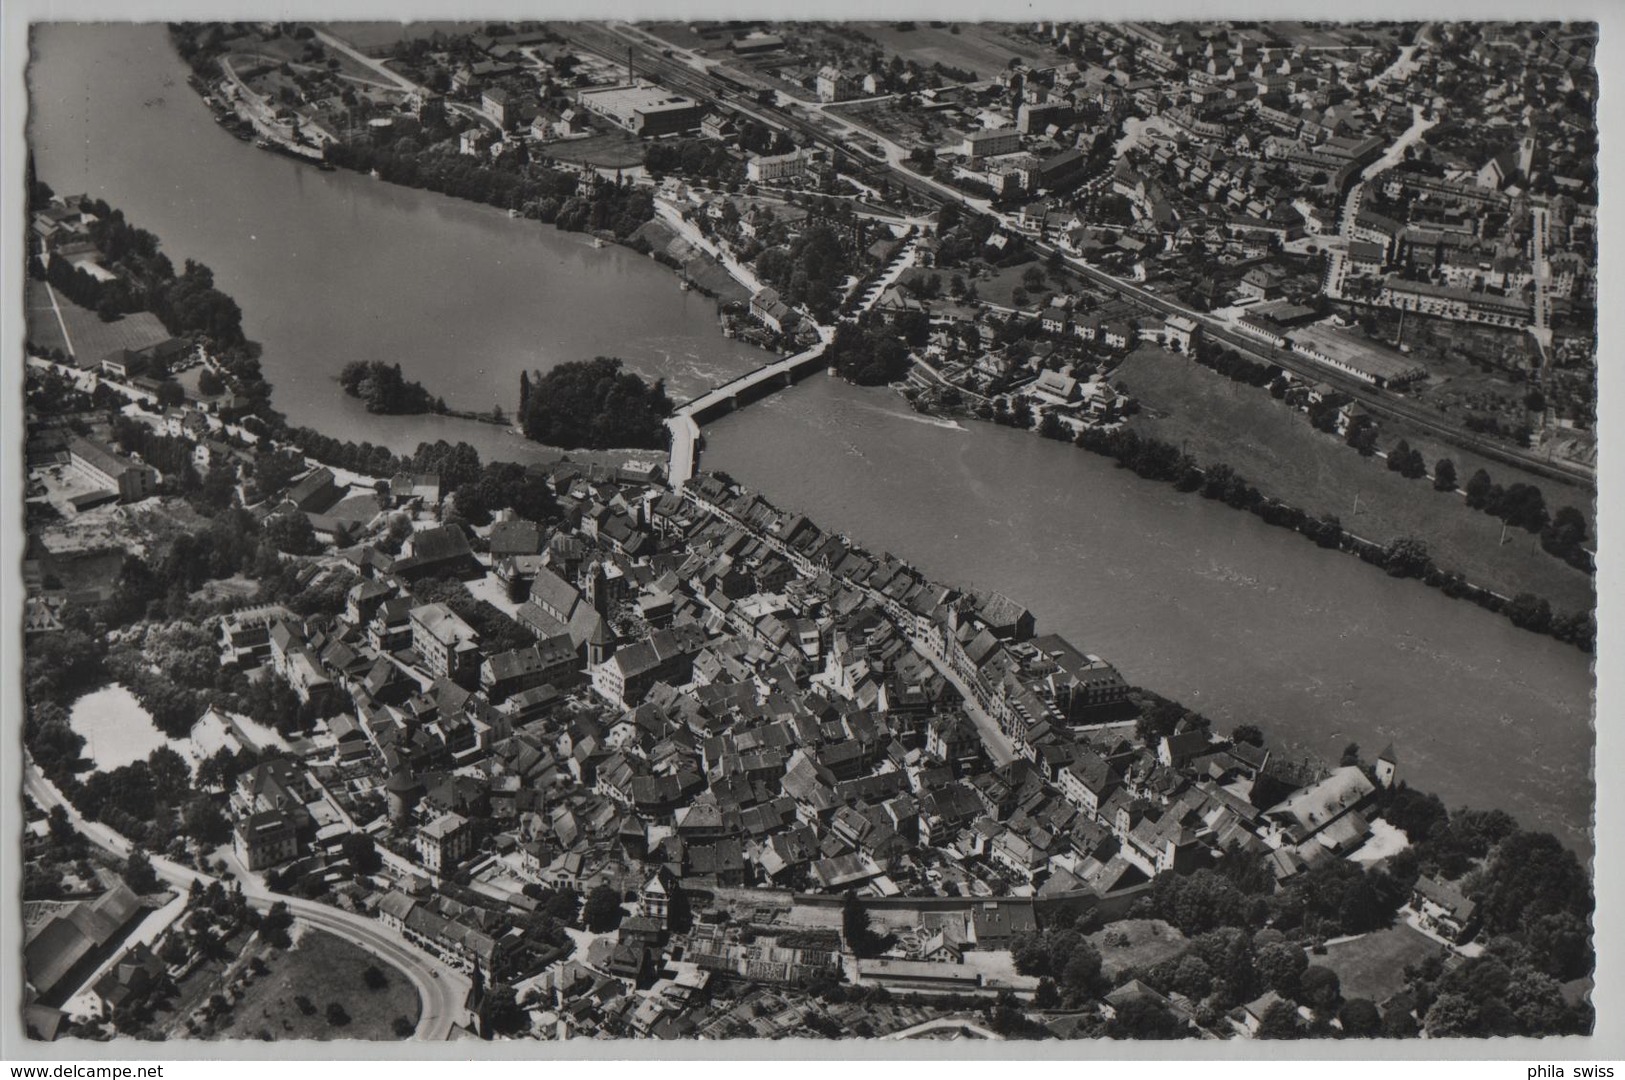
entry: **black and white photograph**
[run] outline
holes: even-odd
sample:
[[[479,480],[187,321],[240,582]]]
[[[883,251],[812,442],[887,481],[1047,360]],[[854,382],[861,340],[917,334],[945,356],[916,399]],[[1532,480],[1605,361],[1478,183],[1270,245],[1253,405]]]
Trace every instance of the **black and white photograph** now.
[[[1314,1056],[1409,1055],[1514,1036],[1582,1049],[1610,1026],[1595,991],[1599,783],[1619,782],[1597,751],[1599,366],[1610,292],[1599,288],[1599,24],[1590,17],[1384,17],[1304,2],[1276,19],[988,9],[966,21],[747,12],[580,10],[248,21],[248,7],[177,21],[64,18],[39,5],[20,26],[19,137],[7,143],[6,322],[7,652],[7,971],[20,1060],[105,1049],[131,1058],[255,1045],[518,1044],[534,1058],[594,1042],[741,1045],[991,1044],[1106,1057],[1152,1040],[1266,1058],[1274,1040],[1329,1041]]]

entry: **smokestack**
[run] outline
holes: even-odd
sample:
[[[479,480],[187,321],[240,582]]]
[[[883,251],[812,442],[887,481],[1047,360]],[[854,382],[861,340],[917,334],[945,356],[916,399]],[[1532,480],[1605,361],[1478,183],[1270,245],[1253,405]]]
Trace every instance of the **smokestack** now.
[[[635,46],[628,44],[627,55],[628,85],[635,85],[634,52]]]

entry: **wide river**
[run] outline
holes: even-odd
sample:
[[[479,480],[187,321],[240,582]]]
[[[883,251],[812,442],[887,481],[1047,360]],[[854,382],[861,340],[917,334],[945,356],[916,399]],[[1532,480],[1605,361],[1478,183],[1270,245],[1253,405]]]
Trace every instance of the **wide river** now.
[[[817,377],[708,426],[704,463],[872,547],[890,550],[943,581],[999,589],[1033,609],[1041,625],[1116,663],[1128,678],[1206,712],[1221,730],[1255,721],[1285,753],[1335,757],[1351,741],[1372,757],[1392,740],[1404,778],[1455,805],[1498,806],[1590,853],[1592,801],[1591,657],[1412,582],[1401,582],[1238,512],[1134,478],[1094,455],[993,425],[936,423],[910,414],[895,395]],[[336,390],[334,372],[350,358],[389,359],[459,407],[512,406],[519,370],[597,354],[621,355],[638,372],[665,377],[679,396],[758,364],[761,355],[720,337],[710,301],[678,291],[672,277],[648,260],[479,207],[342,173],[324,173],[257,150],[220,131],[188,86],[161,28],[50,27],[37,34],[33,110],[37,171],[57,190],[100,194],[160,236],[173,258],[200,258],[241,305],[284,413],[334,435],[410,449],[420,438],[469,438],[487,454],[534,455],[521,440],[490,426],[439,418],[373,418]]]

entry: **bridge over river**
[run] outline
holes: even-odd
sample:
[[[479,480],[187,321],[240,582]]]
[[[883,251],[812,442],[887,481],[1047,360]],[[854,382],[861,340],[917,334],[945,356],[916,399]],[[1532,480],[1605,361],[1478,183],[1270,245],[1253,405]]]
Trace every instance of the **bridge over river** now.
[[[790,386],[799,379],[823,367],[823,355],[833,331],[820,327],[820,341],[801,353],[766,364],[734,379],[678,407],[667,421],[671,436],[668,470],[669,483],[675,489],[680,488],[694,476],[703,423],[776,390]]]

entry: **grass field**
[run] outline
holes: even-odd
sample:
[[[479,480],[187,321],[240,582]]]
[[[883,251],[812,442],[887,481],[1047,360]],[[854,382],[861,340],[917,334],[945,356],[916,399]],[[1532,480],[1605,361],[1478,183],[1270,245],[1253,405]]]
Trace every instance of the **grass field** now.
[[[403,1017],[415,1027],[421,1004],[416,990],[403,974],[359,947],[327,934],[307,929],[289,952],[271,953],[266,959],[269,973],[253,980],[231,1012],[230,1023],[219,1028],[220,1039],[256,1039],[265,1031],[277,1039],[340,1039],[397,1040],[392,1025],[396,1017]],[[344,1025],[329,1024],[326,1014],[329,1002],[339,1002],[351,1019]],[[380,990],[367,987],[363,973],[375,965],[388,981]],[[306,1016],[295,1001],[300,995],[308,998],[315,1011]]]
[[[1331,968],[1338,976],[1344,998],[1362,997],[1380,1003],[1404,988],[1403,970],[1406,965],[1417,962],[1432,953],[1442,952],[1442,947],[1402,921],[1393,928],[1365,935],[1353,940],[1328,946],[1326,955],[1312,958],[1312,963]]]
[[[895,53],[929,68],[936,63],[952,68],[974,71],[979,79],[987,79],[1007,69],[1012,58],[1017,57],[1046,66],[1064,62],[1057,54],[1030,41],[1007,36],[994,26],[982,24],[958,24],[958,34],[945,27],[937,28],[918,22],[912,30],[899,30],[893,23],[854,23],[854,27],[877,42],[889,53]]]
[[[639,139],[627,133],[613,132],[590,136],[584,139],[559,141],[545,145],[540,152],[560,162],[585,163],[604,168],[626,168],[643,164],[643,148]]]
[[[1501,521],[1468,508],[1460,496],[1434,491],[1427,479],[1408,480],[1388,470],[1383,458],[1362,458],[1337,439],[1314,430],[1304,416],[1275,401],[1264,391],[1229,380],[1154,346],[1134,352],[1118,370],[1118,377],[1145,408],[1130,424],[1136,431],[1184,446],[1201,463],[1226,462],[1264,493],[1315,514],[1336,513],[1348,531],[1380,543],[1408,534],[1426,539],[1435,562],[1507,596],[1526,591],[1545,597],[1559,610],[1588,610],[1595,605],[1590,578],[1540,551],[1537,538],[1520,530],[1511,531],[1507,544],[1500,544]],[[1463,484],[1476,466],[1470,456],[1416,440],[1429,465],[1441,453],[1453,457]],[[1540,482],[1550,510],[1578,499],[1564,486]],[[1488,469],[1503,484],[1517,479],[1509,467]],[[1399,435],[1386,425],[1378,442],[1386,449]]]
[[[417,21],[404,23],[387,21],[363,21],[359,22],[338,22],[322,24],[323,29],[370,56],[386,55],[392,46],[403,40],[430,39],[437,33],[448,35],[479,33],[483,24],[477,22]]]
[[[1146,968],[1179,954],[1185,947],[1188,940],[1181,932],[1160,920],[1129,919],[1113,923],[1103,929],[1088,935],[1088,939],[1101,952],[1103,973],[1110,978],[1129,968]],[[1124,945],[1106,944],[1106,938],[1114,933],[1124,935],[1128,940]]]
[[[42,348],[56,347],[72,353],[82,360],[99,360],[108,353],[118,348],[139,349],[166,340],[171,336],[154,314],[148,312],[138,312],[111,322],[103,322],[96,313],[78,305],[57,293],[56,299],[69,341],[64,343],[61,325],[52,309],[49,287],[44,283],[29,278],[27,291],[28,325],[29,339]]]

